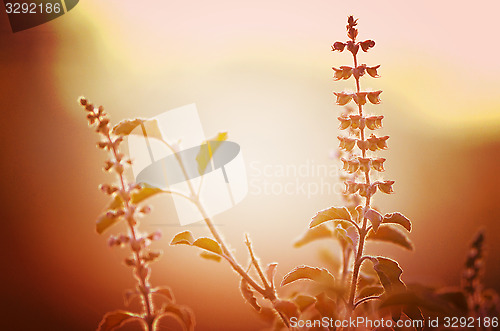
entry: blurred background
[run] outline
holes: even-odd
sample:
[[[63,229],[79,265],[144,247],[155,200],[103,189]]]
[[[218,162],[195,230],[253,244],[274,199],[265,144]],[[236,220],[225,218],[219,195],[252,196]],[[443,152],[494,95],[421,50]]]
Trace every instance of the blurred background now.
[[[322,265],[317,252],[323,246],[335,252],[338,248],[334,242],[318,242],[297,250],[291,244],[307,228],[310,218],[319,210],[342,202],[336,192],[294,192],[264,191],[264,185],[339,183],[336,177],[307,172],[297,175],[277,172],[284,166],[312,168],[320,164],[336,170],[339,163],[328,156],[337,146],[337,117],[342,108],[335,106],[332,91],[352,87],[353,81],[333,83],[331,66],[352,65],[348,53],[331,53],[330,44],[345,40],[346,17],[351,14],[359,19],[360,39],[374,39],[378,45],[368,53],[360,54],[360,63],[381,64],[379,79],[362,78],[362,87],[382,90],[382,105],[366,107],[369,113],[385,115],[383,134],[390,135],[384,179],[396,180],[394,195],[376,195],[375,204],[384,212],[400,211],[412,220],[414,227],[411,236],[416,248],[412,253],[384,244],[368,246],[369,252],[383,253],[398,260],[404,269],[403,280],[434,286],[458,286],[467,249],[474,233],[483,226],[486,236],[485,285],[500,291],[500,219],[499,215],[500,123],[498,40],[500,6],[496,1],[452,2],[351,1],[148,1],[86,0],[62,17],[40,26],[13,34],[5,14],[0,12],[0,126],[2,238],[1,242],[2,330],[93,330],[106,311],[123,308],[122,291],[135,285],[130,270],[122,264],[125,251],[106,247],[107,236],[120,231],[120,225],[100,237],[95,231],[95,220],[108,201],[96,186],[114,179],[100,170],[106,155],[94,147],[98,137],[87,126],[83,111],[75,102],[80,94],[105,107],[115,123],[125,118],[150,117],[184,104],[196,103],[207,137],[228,130],[230,139],[241,145],[251,185],[249,195],[240,205],[214,218],[243,265],[248,261],[243,235],[248,232],[263,263],[278,262],[278,278],[298,264]],[[151,199],[155,211],[143,221],[145,231],[162,230],[165,238],[154,245],[165,252],[161,260],[153,266],[152,284],[171,286],[178,302],[194,309],[199,330],[255,330],[265,326],[239,294],[239,280],[227,264],[203,260],[194,248],[167,245],[174,234],[187,229],[200,236],[209,234],[201,223],[185,227],[176,225],[172,202],[165,196]]]

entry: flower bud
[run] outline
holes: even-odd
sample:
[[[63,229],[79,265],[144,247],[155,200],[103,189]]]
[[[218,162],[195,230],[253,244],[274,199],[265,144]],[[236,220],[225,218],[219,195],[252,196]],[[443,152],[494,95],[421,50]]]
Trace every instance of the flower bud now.
[[[360,170],[363,172],[368,172],[370,169],[370,158],[368,158],[358,157],[359,162],[360,166]]]
[[[128,257],[127,259],[126,257],[124,261],[127,266],[135,267],[136,265],[136,260],[132,257]]]
[[[353,69],[353,75],[357,80],[365,74],[365,65],[360,65]]]
[[[82,96],[80,98],[79,96],[78,102],[81,104],[79,105],[86,106],[87,102],[88,102],[86,98]]]
[[[340,126],[338,127],[342,130],[346,129],[347,128],[351,125],[351,120],[349,118],[343,117],[338,117],[339,122],[340,120]]]
[[[161,239],[162,235],[163,234],[159,231],[156,231],[154,232],[150,234],[149,234],[147,238],[152,241],[156,241],[160,239]]]
[[[362,196],[362,197],[366,197],[368,196],[368,192],[369,184],[363,183],[357,183],[359,190],[358,194]]]
[[[383,91],[377,91],[373,92],[368,92],[368,100],[373,104],[379,104],[380,102],[380,97],[379,97],[382,92]]]
[[[375,46],[375,42],[372,40],[367,40],[365,41],[359,43],[359,44],[364,52],[366,52],[371,48]]]
[[[380,149],[386,149],[387,147],[387,139],[389,139],[389,136],[382,136],[384,137],[379,137],[377,143],[377,147]]]
[[[336,102],[337,104],[342,106],[345,105],[351,101],[352,97],[352,95],[344,92],[334,92],[334,94],[337,98]]]
[[[338,136],[339,141],[340,141],[339,146],[342,150],[343,149],[347,151],[351,151],[354,147],[356,142],[356,139],[348,137],[346,137]]]
[[[146,206],[142,206],[139,210],[139,212],[143,214],[147,214],[151,212],[151,207],[147,205]]]
[[[382,120],[384,116],[370,116],[366,118],[366,123],[367,127],[371,130],[374,130],[382,127]]]
[[[343,193],[348,194],[353,194],[357,192],[359,188],[357,183],[353,181],[347,180],[344,183],[346,187],[345,192]]]
[[[357,104],[361,106],[365,104],[366,104],[366,100],[367,92],[358,92],[353,95],[353,99],[355,102]]]
[[[383,164],[386,159],[384,158],[377,158],[372,160],[371,165],[372,169],[373,169],[377,171],[381,172],[385,171]]]
[[[346,45],[347,44],[345,44],[341,42],[335,42],[332,47],[332,51],[337,51],[342,52],[344,49]]]
[[[369,144],[368,141],[359,139],[357,141],[357,145],[360,150],[367,150],[369,148]]]
[[[349,27],[348,32],[348,37],[353,40],[357,37],[358,33],[358,30],[357,29],[353,27]]]
[[[379,190],[384,193],[388,194],[393,193],[392,185],[394,184],[394,181],[386,181],[382,182],[378,182],[377,185]]]
[[[354,114],[356,115],[349,115],[349,116],[351,123],[351,128],[356,129],[360,127],[360,119],[363,117],[360,115]]]
[[[347,50],[351,52],[354,55],[356,55],[359,49],[359,45],[355,44],[353,41],[349,41],[348,43],[347,41]]]
[[[377,72],[377,69],[381,66],[379,65],[372,67],[366,67],[366,70],[367,72],[371,77],[376,78],[380,77]]]

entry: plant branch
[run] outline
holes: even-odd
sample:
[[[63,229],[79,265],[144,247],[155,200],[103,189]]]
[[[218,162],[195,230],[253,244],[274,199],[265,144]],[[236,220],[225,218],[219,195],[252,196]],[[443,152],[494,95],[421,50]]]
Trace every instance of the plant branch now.
[[[380,296],[369,296],[371,297],[366,297],[358,301],[354,304],[354,308],[355,308],[360,305],[371,300],[381,299],[380,298]]]

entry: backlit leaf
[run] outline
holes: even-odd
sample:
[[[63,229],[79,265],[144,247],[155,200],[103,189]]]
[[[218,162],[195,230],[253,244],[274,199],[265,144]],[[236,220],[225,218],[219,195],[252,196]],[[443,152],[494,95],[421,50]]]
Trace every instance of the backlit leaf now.
[[[194,238],[191,232],[189,231],[183,231],[183,232],[176,234],[172,240],[170,244],[171,245],[183,244],[192,245],[194,241]]]
[[[289,318],[296,317],[298,317],[300,313],[298,308],[296,304],[290,301],[282,300],[276,300],[273,304],[274,308],[280,312],[281,313],[285,315]]]
[[[175,302],[175,298],[173,293],[171,289],[169,287],[163,286],[162,287],[158,287],[153,290],[152,293],[160,295],[163,297],[167,298],[169,302]]]
[[[367,209],[369,210],[365,213],[365,217],[370,220],[371,223],[373,227],[374,232],[377,232],[378,228],[382,221],[382,215],[377,211],[373,209]]]
[[[359,290],[357,298],[360,299],[371,296],[374,296],[382,294],[384,292],[384,288],[380,286],[374,285],[370,285],[372,286],[366,286],[362,288]]]
[[[416,306],[437,313],[448,314],[452,312],[449,305],[444,301],[439,299],[434,293],[418,294],[411,291],[406,292],[392,293],[387,296],[383,297],[380,303],[380,308],[395,306],[403,306],[401,305]]]
[[[120,195],[118,194],[114,194],[113,197],[112,201],[110,203],[107,207],[107,210],[116,210],[122,207],[123,205],[123,201]]]
[[[194,241],[192,245],[206,250],[211,252],[215,254],[221,255],[222,254],[222,250],[219,244],[215,240],[208,238],[200,238],[195,241]]]
[[[158,188],[150,187],[140,187],[142,188],[138,190],[140,191],[136,191],[131,194],[131,201],[133,204],[137,204],[154,195],[160,193],[164,192],[164,191]]]
[[[337,220],[351,220],[350,212],[344,207],[330,207],[330,208],[320,211],[313,217],[309,227],[312,228],[321,224],[328,221]]]
[[[396,213],[389,213],[384,215],[382,223],[392,223],[401,225],[409,231],[411,231],[411,221],[399,212],[394,212]]]
[[[307,295],[303,295],[299,294],[293,300],[293,301],[298,307],[301,312],[302,312],[315,303],[316,303],[316,298]]]
[[[200,150],[196,158],[198,165],[198,170],[200,175],[204,174],[206,169],[217,149],[219,148],[223,141],[226,141],[228,136],[227,132],[221,132],[223,133],[218,133],[216,137],[207,140],[200,146]]]
[[[101,215],[96,222],[96,230],[98,234],[101,234],[120,220],[120,217],[108,217],[106,213],[102,215]]]
[[[112,133],[116,135],[121,135],[125,136],[133,134],[134,135],[146,136],[146,134],[148,138],[155,138],[160,140],[164,139],[163,138],[156,119],[150,120],[136,119],[131,120],[126,120],[122,121],[113,127]],[[139,129],[138,126],[142,126]]]
[[[255,310],[259,312],[261,308],[258,304],[253,292],[250,287],[248,283],[245,279],[242,278],[240,282],[240,290],[242,294],[245,299]]]
[[[142,186],[138,191],[134,191],[131,195],[131,203],[137,204],[154,195],[164,192],[162,189],[153,187],[146,186]],[[123,200],[119,194],[114,194],[113,198],[109,205],[107,206],[107,210],[117,210],[123,207]]]
[[[268,280],[271,284],[273,287],[274,282],[274,278],[275,276],[278,263],[269,263],[266,268],[266,276]]]
[[[138,297],[139,297],[139,292],[136,290],[127,290],[126,292],[125,290],[123,297],[124,295],[124,303],[127,307],[130,304],[132,300]]]
[[[335,313],[337,309],[335,302],[330,298],[323,292],[316,296],[317,303],[316,301],[315,306],[315,307],[323,317],[329,317],[335,319]]]
[[[374,269],[377,273],[381,283],[384,288],[386,292],[397,292],[402,291],[406,289],[405,285],[400,278],[403,271],[402,270],[397,262],[391,259],[383,257],[376,257],[370,259],[374,264]]]
[[[464,292],[459,289],[441,289],[436,293],[439,298],[444,300],[448,302],[451,306],[455,308],[459,311],[466,312],[468,311],[468,304],[467,299],[464,293]]]
[[[367,240],[373,240],[389,242],[403,247],[409,250],[413,250],[413,245],[411,241],[408,237],[407,233],[404,232],[393,226],[389,225],[384,225],[379,228],[377,232],[373,232],[373,230],[368,231]]]
[[[280,286],[284,286],[298,280],[307,279],[319,282],[319,283],[331,286],[334,284],[334,278],[327,269],[323,268],[316,268],[303,265],[305,266],[300,266],[293,269],[292,271],[285,275]]]
[[[318,226],[315,226],[317,227],[307,229],[305,233],[298,239],[294,242],[294,247],[298,248],[303,246],[314,241],[327,238],[333,238],[334,234],[334,232],[326,225],[328,224],[322,224]]]
[[[420,308],[414,305],[407,305],[402,308],[404,314],[410,319],[415,321],[420,320],[418,321],[422,321],[425,319]],[[415,327],[416,331],[422,331],[424,326],[420,327],[419,325],[415,325]]]
[[[205,259],[212,260],[218,262],[222,261],[221,260],[221,256],[207,251],[202,251],[199,256]]]
[[[187,307],[175,304],[168,304],[162,308],[163,312],[157,316],[153,324],[155,330],[157,329],[157,325],[161,318],[168,316],[172,316],[173,317],[180,322],[182,326],[185,331],[193,331],[195,326],[195,320],[193,312]]]
[[[111,331],[136,318],[138,318],[138,316],[132,313],[126,311],[118,310],[117,311],[109,312],[105,314],[98,327],[98,331]]]
[[[129,135],[132,131],[132,130],[145,121],[146,120],[140,119],[127,119],[120,122],[113,127],[112,132],[115,135]]]

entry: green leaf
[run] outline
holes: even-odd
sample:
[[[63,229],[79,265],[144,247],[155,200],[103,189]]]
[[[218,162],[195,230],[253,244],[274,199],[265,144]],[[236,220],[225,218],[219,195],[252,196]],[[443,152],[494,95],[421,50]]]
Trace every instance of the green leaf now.
[[[226,141],[228,136],[227,132],[221,132],[223,133],[218,133],[216,137],[207,140],[200,146],[200,150],[196,158],[198,165],[198,170],[200,175],[203,175],[210,161],[218,148],[219,148],[223,141]]]
[[[384,215],[382,223],[391,223],[398,224],[402,226],[408,230],[410,233],[411,229],[411,221],[399,212],[394,212],[396,213],[389,213]]]
[[[105,314],[98,327],[98,331],[110,331],[115,329],[132,320],[140,317],[130,312],[120,310],[116,310],[118,311],[109,312]]]
[[[376,257],[370,259],[374,264],[374,270],[376,271],[381,283],[387,293],[396,292],[407,290],[405,285],[400,278],[403,271],[402,270],[397,262],[391,259],[383,257]]]
[[[134,128],[135,128],[142,123],[146,121],[142,119],[127,119],[120,122],[113,127],[112,132],[115,135],[123,135],[125,136],[130,134]]]
[[[120,217],[108,217],[106,212],[105,214],[101,215],[96,222],[96,230],[98,234],[101,234],[115,224],[120,220]]]
[[[207,251],[202,251],[199,256],[205,259],[212,260],[218,262],[222,261],[221,260],[221,256],[219,255],[214,254]]]
[[[185,331],[193,331],[196,324],[194,315],[192,311],[187,307],[175,304],[168,304],[162,308],[163,312],[157,316],[153,324],[155,327],[160,319],[167,316],[171,316],[180,322],[182,326]],[[154,329],[156,330],[156,326]]]
[[[320,211],[313,217],[309,227],[312,228],[321,224],[328,221],[339,220],[344,220],[351,221],[351,215],[345,207],[330,207],[330,208]]]
[[[183,232],[176,234],[172,240],[170,244],[171,245],[183,244],[192,245],[195,240],[191,232],[189,231],[183,231]]]
[[[369,231],[366,238],[368,240],[373,240],[389,242],[403,247],[409,250],[413,250],[413,244],[406,233],[393,226],[389,225],[384,225],[379,228],[377,232],[373,232],[373,230]]]
[[[194,241],[192,245],[206,250],[211,252],[215,254],[221,255],[222,254],[222,250],[219,244],[219,243],[212,239],[208,238],[200,238],[195,241]]]
[[[365,213],[365,217],[370,220],[371,223],[373,227],[374,232],[377,232],[378,228],[382,221],[382,215],[377,211],[373,209],[367,209],[369,210]]]
[[[294,243],[294,248],[298,248],[303,246],[314,241],[327,238],[333,238],[334,233],[325,223],[320,225],[312,228],[307,229],[305,233],[298,239]]]
[[[243,296],[248,303],[258,312],[259,312],[261,308],[258,304],[253,292],[250,287],[248,283],[245,279],[242,278],[240,282],[240,290]]]
[[[168,299],[168,302],[175,302],[175,298],[173,293],[171,289],[169,287],[163,286],[162,287],[158,287],[153,290],[152,293],[160,295],[165,298]]]
[[[334,283],[334,277],[327,269],[323,268],[316,268],[303,265],[305,266],[300,266],[295,268],[287,274],[284,277],[280,286],[284,286],[298,280],[307,279],[315,281],[328,286],[332,286]]]

